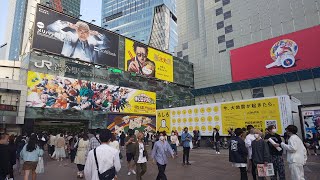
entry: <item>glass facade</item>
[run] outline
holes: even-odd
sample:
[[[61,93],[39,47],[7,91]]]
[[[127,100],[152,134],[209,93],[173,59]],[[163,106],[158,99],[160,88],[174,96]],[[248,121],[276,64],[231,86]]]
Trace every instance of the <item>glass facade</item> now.
[[[10,47],[9,51],[9,55],[8,59],[11,60],[19,60],[20,50],[21,52],[22,37],[24,28],[25,20],[25,16],[27,4],[27,1],[16,1],[16,5],[14,15],[14,20],[12,30]]]
[[[175,15],[176,13],[176,0],[103,0],[102,3],[102,27],[108,29],[125,36],[144,43],[161,50],[171,53],[174,51],[174,48],[177,44],[177,19]]]
[[[78,17],[80,14],[80,10],[81,0],[41,0],[40,3],[44,5],[46,5],[52,8],[57,10],[58,11],[63,12],[71,16]]]

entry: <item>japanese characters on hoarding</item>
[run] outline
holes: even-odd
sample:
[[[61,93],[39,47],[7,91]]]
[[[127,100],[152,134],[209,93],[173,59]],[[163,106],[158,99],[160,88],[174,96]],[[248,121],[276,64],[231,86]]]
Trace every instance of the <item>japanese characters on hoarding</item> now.
[[[175,108],[157,110],[157,130],[161,131],[165,130],[166,132],[177,131],[180,133],[183,131],[184,127],[188,127],[191,134],[193,130],[199,130],[202,136],[212,136],[213,128],[217,128],[222,135],[228,135],[228,130],[231,128],[243,128],[250,124],[259,129],[264,129],[271,125],[275,125],[279,134],[284,134],[284,129],[287,125],[292,124],[292,116],[290,116],[291,110],[288,103],[289,97],[287,96],[278,96],[278,97],[239,101],[224,103],[219,103],[200,105]]]
[[[304,129],[304,136],[305,138],[311,140],[312,142],[314,137],[320,130],[320,106],[313,106],[315,107],[310,107],[302,108],[301,114],[302,112],[302,117]]]
[[[173,82],[173,59],[172,55],[162,52],[147,46],[147,45],[127,39],[125,39],[125,65],[124,69],[127,71],[132,72],[143,75],[147,77],[153,77],[162,80]]]
[[[65,77],[30,71],[28,73],[27,85],[28,89],[27,103],[27,107],[57,108],[62,109],[89,110],[98,111],[143,114],[148,114],[155,115],[156,111],[156,93],[111,85],[84,80]]]
[[[320,66],[320,62],[316,54],[319,41],[320,41],[320,25],[299,31],[274,38],[239,48],[230,51],[230,57],[233,83],[235,82],[269,76],[287,73],[307,69],[311,69]]]
[[[79,20],[55,11],[46,7],[37,5],[37,7],[32,47],[33,48],[50,52],[77,59],[91,63],[100,64],[114,67],[118,67],[118,58],[119,36],[91,24]]]

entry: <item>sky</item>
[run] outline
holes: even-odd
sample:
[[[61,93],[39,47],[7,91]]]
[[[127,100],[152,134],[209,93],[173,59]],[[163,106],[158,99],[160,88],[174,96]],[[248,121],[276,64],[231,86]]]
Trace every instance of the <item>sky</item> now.
[[[93,20],[95,20],[94,24],[100,26],[101,26],[101,12],[102,0],[81,0],[81,10],[80,14],[82,15],[80,19],[84,20],[85,21],[90,22]],[[9,0],[0,0],[0,45],[6,43],[4,35],[5,36],[7,20],[8,8],[9,4]]]

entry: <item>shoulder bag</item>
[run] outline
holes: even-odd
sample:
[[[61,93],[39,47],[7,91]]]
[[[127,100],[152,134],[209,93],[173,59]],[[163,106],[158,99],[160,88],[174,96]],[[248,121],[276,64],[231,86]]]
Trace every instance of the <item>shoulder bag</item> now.
[[[99,167],[96,154],[96,147],[94,150],[94,155],[97,168],[99,180],[111,180],[115,177],[115,173],[116,173],[114,165],[112,168],[111,168],[100,174],[99,169]]]

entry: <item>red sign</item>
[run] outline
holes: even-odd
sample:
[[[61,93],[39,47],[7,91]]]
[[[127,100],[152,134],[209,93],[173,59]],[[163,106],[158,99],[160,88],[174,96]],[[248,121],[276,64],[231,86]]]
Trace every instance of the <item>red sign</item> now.
[[[320,61],[318,51],[320,54],[320,26],[317,26],[292,33],[281,36],[257,43],[236,49],[230,51],[232,75],[233,82],[258,78],[261,77],[276,75],[306,69],[317,67],[320,67]]]

